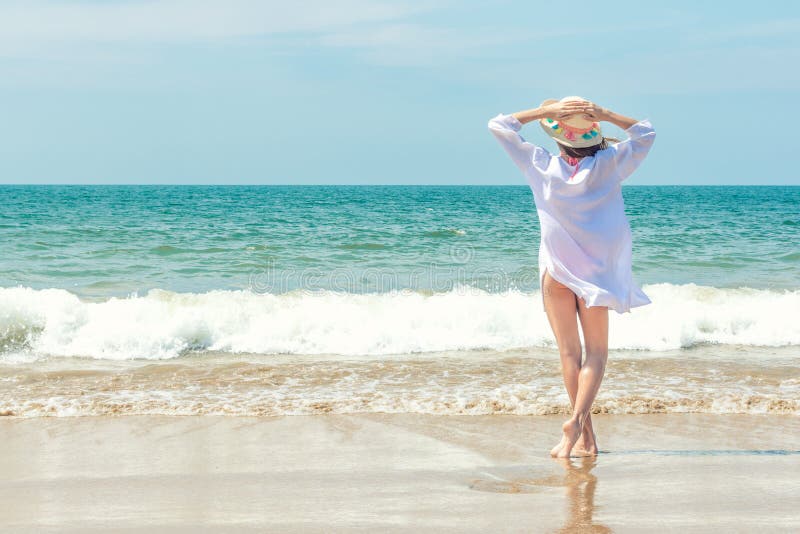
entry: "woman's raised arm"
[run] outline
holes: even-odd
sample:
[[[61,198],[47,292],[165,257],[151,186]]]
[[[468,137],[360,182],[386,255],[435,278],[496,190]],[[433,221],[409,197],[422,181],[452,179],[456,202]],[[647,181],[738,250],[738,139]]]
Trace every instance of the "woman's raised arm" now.
[[[518,133],[523,124],[542,118],[555,118],[560,117],[561,104],[552,104],[547,106],[534,108],[506,115],[502,113],[489,120],[488,125],[489,130],[501,144],[513,161],[522,172],[527,174],[532,168],[542,171],[547,168],[551,155],[543,148],[528,142]]]
[[[629,137],[623,141],[613,144],[609,148],[599,151],[595,155],[599,165],[603,165],[606,160],[611,162],[615,167],[620,181],[627,179],[639,166],[648,154],[653,144],[656,133],[648,119],[640,120],[630,118],[589,102],[581,107],[581,112],[588,118],[595,121],[604,121],[609,122],[625,130]]]
[[[536,120],[547,118],[557,119],[561,119],[576,112],[572,108],[567,106],[566,103],[558,102],[551,104],[510,114],[523,124]]]

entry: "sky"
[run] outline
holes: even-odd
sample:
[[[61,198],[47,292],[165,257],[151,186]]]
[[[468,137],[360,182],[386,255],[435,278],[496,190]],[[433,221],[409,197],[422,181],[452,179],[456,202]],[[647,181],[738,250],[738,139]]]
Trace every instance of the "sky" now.
[[[613,2],[492,1],[272,0],[88,0],[78,1],[0,0],[0,183],[303,184],[524,184],[523,177],[487,130],[490,117],[536,107],[545,99],[577,94],[629,117],[651,120],[658,137],[646,161],[626,184],[800,184],[800,172],[794,156],[800,130],[792,130],[800,98],[800,3],[792,1],[660,2],[617,0]],[[526,139],[556,152],[554,143],[532,122],[520,132]],[[607,135],[623,136],[617,127],[603,123]]]

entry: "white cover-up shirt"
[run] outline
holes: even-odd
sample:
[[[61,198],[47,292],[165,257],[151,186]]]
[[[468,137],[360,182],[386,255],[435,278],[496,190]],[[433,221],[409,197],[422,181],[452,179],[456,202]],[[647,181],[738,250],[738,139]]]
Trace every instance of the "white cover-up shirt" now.
[[[607,306],[619,313],[629,312],[631,308],[651,303],[650,299],[632,279],[632,237],[629,223],[625,213],[621,185],[643,161],[655,140],[655,131],[647,118],[626,129],[629,138],[580,160],[577,173],[571,179],[574,169],[563,158],[527,141],[518,133],[523,125],[514,116],[501,114],[489,120],[488,127],[525,176],[532,190],[541,228],[541,238],[538,261],[540,283],[546,270],[554,279],[570,288],[574,293],[585,300],[587,306]]]

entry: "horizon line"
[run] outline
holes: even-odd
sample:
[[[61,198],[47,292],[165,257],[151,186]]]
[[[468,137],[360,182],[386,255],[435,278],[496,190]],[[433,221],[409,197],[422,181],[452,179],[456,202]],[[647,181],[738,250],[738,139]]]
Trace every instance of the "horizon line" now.
[[[529,187],[526,183],[468,183],[464,184],[410,183],[389,183],[385,184],[375,183],[169,183],[157,183],[153,182],[143,183],[131,183],[127,182],[113,183],[80,182],[64,183],[39,182],[37,183],[0,183],[0,187],[49,186],[95,186],[99,187],[114,186],[190,186],[239,187],[285,187],[289,186],[304,187],[320,187],[324,186],[339,187],[343,186],[358,187],[410,187],[414,186],[421,187],[506,187],[510,186]],[[688,184],[623,184],[622,187],[758,187],[800,187],[800,183],[796,184],[763,183],[751,184],[725,184],[692,183]]]

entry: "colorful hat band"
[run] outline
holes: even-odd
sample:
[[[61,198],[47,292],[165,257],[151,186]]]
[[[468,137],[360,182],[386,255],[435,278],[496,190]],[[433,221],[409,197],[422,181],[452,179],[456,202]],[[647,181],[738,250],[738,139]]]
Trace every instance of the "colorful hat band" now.
[[[598,123],[592,123],[592,125],[583,129],[570,126],[568,124],[557,122],[550,118],[545,120],[553,125],[549,126],[558,134],[563,134],[564,138],[570,140],[574,140],[576,135],[580,135],[584,139],[588,140],[597,136],[599,127]]]

